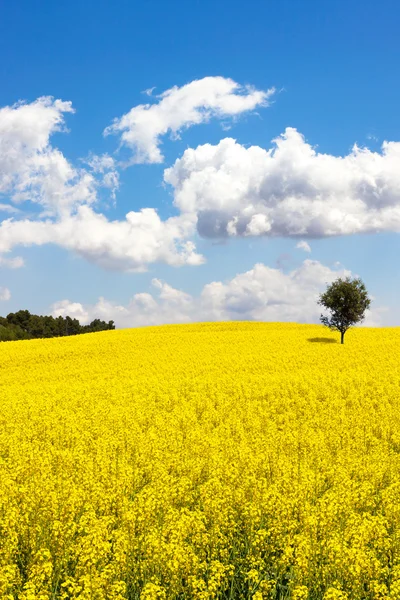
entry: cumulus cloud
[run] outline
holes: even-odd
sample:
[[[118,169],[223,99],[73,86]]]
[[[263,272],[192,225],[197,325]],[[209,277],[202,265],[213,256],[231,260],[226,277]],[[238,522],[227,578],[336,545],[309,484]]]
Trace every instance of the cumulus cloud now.
[[[52,315],[56,317],[60,316],[64,317],[68,316],[72,318],[76,318],[83,324],[90,322],[89,315],[88,311],[83,308],[82,304],[75,302],[70,302],[67,298],[66,300],[58,301],[52,305]]]
[[[163,156],[160,149],[161,137],[169,132],[174,139],[178,138],[182,130],[194,125],[206,122],[213,118],[225,119],[229,117],[235,117],[247,111],[251,111],[260,106],[267,106],[270,98],[276,90],[272,88],[266,91],[257,90],[251,86],[241,86],[230,78],[218,77],[206,77],[202,79],[193,81],[181,87],[175,86],[154,97],[159,102],[152,104],[142,104],[134,107],[122,117],[115,119],[113,124],[105,129],[105,134],[116,134],[120,135],[122,145],[129,147],[133,152],[132,163],[159,163],[163,161]],[[147,90],[149,97],[154,88]]]
[[[0,287],[0,301],[6,301],[10,300],[11,296],[11,294],[9,289],[5,287]]]
[[[6,219],[0,225],[0,253],[9,251],[16,245],[28,246],[35,245],[54,244],[70,250],[90,261],[108,269],[143,272],[151,262],[163,262],[173,266],[198,265],[204,263],[204,258],[196,252],[194,243],[186,239],[193,233],[193,225],[191,221],[179,216],[162,221],[154,209],[149,208],[136,212],[132,211],[127,214],[125,220],[109,221],[104,215],[97,213],[89,206],[82,206],[77,209],[76,214],[66,216],[60,221],[45,220],[35,221]]]
[[[32,103],[20,103],[0,109],[0,201],[0,210],[7,216],[0,224],[0,256],[19,246],[55,244],[107,269],[143,272],[149,264],[161,262],[174,266],[203,264],[205,258],[195,250],[194,235],[217,239],[239,236],[291,236],[301,240],[297,247],[309,252],[307,238],[384,231],[400,231],[400,142],[384,142],[379,153],[355,146],[348,155],[341,157],[317,152],[296,129],[289,128],[267,149],[256,146],[246,148],[229,137],[214,145],[207,144],[188,150],[169,168],[164,171],[164,181],[172,186],[177,216],[162,221],[154,207],[128,212],[124,218],[112,221],[98,210],[99,190],[104,187],[113,199],[120,184],[116,160],[108,154],[90,155],[75,168],[51,142],[53,133],[65,130],[65,115],[74,112],[71,103],[43,96]],[[157,102],[134,108],[111,126],[110,131],[121,133],[122,143],[132,147],[138,161],[158,162],[162,158],[159,147],[162,135],[169,132],[176,137],[182,129],[215,117],[225,119],[266,104],[273,91],[261,92],[221,77],[210,77],[173,88],[156,97]],[[22,259],[2,257],[0,265],[15,268],[22,266]],[[25,206],[30,201],[28,218]]]
[[[176,289],[158,279],[152,279],[153,293],[145,292],[135,294],[126,306],[101,298],[96,305],[88,306],[66,300],[52,306],[54,317],[60,314],[81,315],[85,323],[97,318],[116,321],[117,327],[133,327],[137,326],[206,321],[252,320],[259,321],[286,321],[304,323],[319,323],[321,310],[317,303],[318,296],[336,277],[345,277],[352,273],[345,269],[331,269],[317,261],[307,259],[297,268],[286,274],[279,269],[269,267],[261,263],[225,282],[219,281],[212,282],[204,286],[199,296],[195,297],[181,290]],[[375,308],[368,312],[364,325],[376,326],[381,323],[382,308]]]
[[[51,145],[50,138],[55,132],[65,130],[64,114],[74,112],[71,103],[44,96],[29,104],[20,103],[0,109],[0,196],[6,196],[13,204],[0,204],[0,210],[17,213],[18,218],[5,218],[0,225],[0,254],[10,252],[14,247],[50,244],[54,244],[72,251],[88,260],[106,268],[130,271],[144,271],[151,262],[164,262],[173,266],[201,264],[204,260],[195,250],[195,244],[189,239],[196,229],[188,216],[179,216],[162,221],[154,208],[144,208],[138,212],[128,212],[124,219],[112,220],[95,210],[99,187],[107,188],[114,199],[119,185],[119,177],[114,158],[107,154],[90,156],[83,163],[85,167],[77,169],[70,164],[60,151]],[[30,201],[34,205],[39,205],[41,212],[35,217],[25,218],[24,211],[12,205]],[[0,265],[15,268],[23,265],[22,259],[1,257]]]
[[[308,253],[310,253],[311,252],[311,248],[309,244],[304,240],[300,240],[296,245],[296,248],[300,249]]]
[[[257,146],[246,148],[230,138],[225,138],[216,145],[207,144],[186,151],[164,174],[165,182],[174,187],[174,204],[182,213],[191,214],[197,219],[197,230],[205,238],[233,236],[272,236],[317,237],[386,231],[400,231],[400,142],[384,142],[380,153],[356,146],[344,157],[318,153],[295,128],[287,128],[283,135],[273,140],[274,147],[268,150]]]
[[[22,103],[0,108],[0,195],[7,195],[13,203],[18,204],[28,200],[40,205],[50,214],[62,214],[70,211],[73,207],[82,203],[92,203],[95,199],[95,179],[84,169],[74,169],[60,151],[51,146],[50,137],[53,133],[64,130],[64,114],[73,112],[72,103],[46,96],[38,99],[30,104]]]

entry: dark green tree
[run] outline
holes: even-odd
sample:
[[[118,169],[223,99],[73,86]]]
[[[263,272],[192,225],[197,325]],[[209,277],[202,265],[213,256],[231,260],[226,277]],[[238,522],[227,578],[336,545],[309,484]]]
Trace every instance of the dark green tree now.
[[[55,318],[47,315],[36,315],[32,314],[27,310],[21,310],[15,313],[9,313],[6,318],[0,316],[0,341],[9,341],[23,339],[48,338],[75,335],[85,333],[102,331],[115,329],[114,321],[105,322],[99,319],[94,319],[89,325],[81,325],[77,319],[69,316]]]
[[[365,316],[365,312],[370,306],[371,302],[364,284],[360,278],[351,279],[349,276],[344,279],[339,278],[331,284],[323,294],[319,297],[318,304],[330,311],[331,315],[327,316],[321,315],[321,322],[332,330],[338,330],[341,334],[341,344],[344,344],[344,336],[347,330],[352,326],[363,320]]]
[[[43,325],[43,337],[46,338],[50,338],[55,336],[56,334],[56,323],[55,319],[51,316],[44,316],[42,317]]]
[[[65,334],[65,326],[64,319],[62,316],[58,316],[55,320],[55,336],[64,336]]]
[[[9,313],[6,318],[10,324],[18,326],[25,331],[29,331],[29,322],[32,316],[28,310],[20,310],[16,313]]]
[[[41,316],[35,315],[31,315],[28,323],[27,328],[28,332],[32,338],[39,338],[44,337],[43,334],[43,320]]]

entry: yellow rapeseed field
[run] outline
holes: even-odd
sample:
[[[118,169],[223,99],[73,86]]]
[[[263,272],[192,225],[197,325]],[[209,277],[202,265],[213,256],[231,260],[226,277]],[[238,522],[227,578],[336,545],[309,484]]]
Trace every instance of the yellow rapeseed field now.
[[[265,599],[323,600],[400,599],[400,329],[350,329],[343,344],[321,342],[318,337],[338,341],[340,336],[316,325],[241,322],[154,327],[90,334],[71,338],[0,343],[0,600],[70,600]]]

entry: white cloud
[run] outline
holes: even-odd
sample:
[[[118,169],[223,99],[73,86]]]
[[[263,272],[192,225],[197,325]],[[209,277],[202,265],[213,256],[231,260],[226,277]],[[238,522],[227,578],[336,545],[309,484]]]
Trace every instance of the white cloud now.
[[[144,104],[133,107],[128,113],[115,120],[113,124],[105,129],[105,134],[117,134],[121,136],[121,144],[130,148],[133,152],[132,163],[159,163],[163,161],[163,157],[159,147],[161,143],[160,137],[170,132],[172,138],[178,138],[181,131],[190,126],[206,122],[213,118],[225,119],[229,117],[235,117],[244,112],[253,110],[259,106],[267,106],[269,98],[276,92],[273,88],[266,91],[259,91],[250,86],[242,86],[231,79],[220,77],[207,77],[191,82],[181,87],[174,86],[156,97],[159,103],[153,104]],[[146,91],[149,96],[154,88]]]
[[[86,168],[74,169],[61,152],[50,144],[51,134],[64,129],[64,114],[73,112],[71,103],[44,97],[29,104],[20,103],[0,109],[0,197],[5,196],[14,203],[30,202],[39,206],[44,210],[35,218],[24,218],[24,212],[8,204],[0,204],[0,209],[10,212],[18,211],[18,219],[8,218],[0,223],[0,253],[8,252],[17,246],[56,244],[106,268],[133,271],[144,271],[151,262],[164,262],[173,266],[201,264],[204,260],[195,250],[195,244],[188,239],[195,231],[192,220],[187,217],[175,217],[162,221],[153,208],[144,208],[138,212],[129,212],[124,219],[111,221],[94,209],[99,187],[107,187],[114,199],[119,185],[119,178],[114,159],[107,154],[90,156],[85,162]],[[0,266],[22,267],[21,259],[0,258]]]
[[[19,256],[15,257],[9,258],[2,256],[0,256],[0,268],[3,267],[7,268],[16,269],[23,267],[25,265],[24,260],[23,258]]]
[[[300,240],[296,245],[296,248],[300,249],[308,253],[310,253],[311,252],[311,248],[309,244],[304,240]]]
[[[155,86],[148,88],[142,91],[142,93],[148,96],[152,96],[153,94],[154,89],[156,89],[156,86]]]
[[[87,163],[95,174],[101,174],[100,185],[105,188],[108,188],[111,192],[111,197],[115,200],[117,191],[119,188],[119,174],[116,168],[115,160],[107,154],[99,155],[92,154],[87,162]]]
[[[4,212],[13,214],[17,214],[21,212],[19,209],[11,205],[3,203],[0,203],[0,212]]]
[[[53,304],[52,309],[52,315],[55,317],[61,316],[64,317],[69,316],[77,319],[83,324],[87,324],[90,320],[88,311],[83,308],[82,304],[75,302],[71,302],[67,299],[65,300],[59,301]]]
[[[6,301],[10,300],[11,296],[11,294],[9,289],[5,287],[0,287],[0,301]]]
[[[387,314],[389,310],[385,305],[381,307],[376,307],[371,310],[366,311],[364,320],[362,323],[363,326],[371,327],[375,327],[390,326],[390,323],[383,322],[385,314]]]
[[[64,114],[73,112],[71,102],[65,102],[48,97],[42,97],[29,104],[21,103],[0,108],[0,195],[7,195],[14,204],[30,201],[40,205],[50,214],[62,214],[70,212],[76,205],[94,202],[96,195],[96,183],[94,177],[84,169],[74,169],[59,150],[52,147],[50,143],[50,137],[53,133],[64,130]]]
[[[273,321],[318,322],[320,311],[316,303],[319,292],[329,283],[338,277],[351,274],[347,271],[333,271],[317,261],[305,260],[300,267],[286,274],[279,269],[271,268],[260,263],[255,265],[250,271],[238,275],[227,283],[215,282],[206,285],[201,293],[202,306],[210,312],[215,320],[243,319]]]
[[[7,252],[17,245],[28,246],[35,245],[54,244],[72,251],[90,261],[108,269],[128,271],[145,271],[149,263],[161,262],[174,266],[190,265],[194,266],[204,263],[204,258],[196,252],[194,243],[186,239],[193,233],[193,223],[188,219],[178,216],[162,221],[154,209],[149,208],[136,212],[132,211],[127,214],[125,220],[109,221],[104,215],[97,213],[89,206],[80,206],[74,215],[66,216],[60,221],[43,220],[39,221],[6,219],[0,225],[0,253]]]
[[[318,295],[336,278],[351,275],[347,269],[333,270],[317,261],[307,259],[297,268],[285,275],[280,269],[271,268],[260,263],[247,272],[239,274],[227,282],[216,281],[205,285],[200,295],[196,297],[174,288],[159,279],[152,279],[153,293],[146,292],[135,294],[126,307],[101,297],[95,306],[84,306],[80,304],[64,301],[53,306],[53,314],[85,314],[85,323],[97,318],[116,321],[117,327],[130,327],[168,323],[178,323],[208,321],[248,320],[265,321],[287,321],[305,323],[319,323],[321,308],[317,303]],[[382,308],[375,308],[368,312],[364,325],[380,325]]]
[[[165,170],[163,179],[174,187],[174,204],[180,211],[197,219],[197,230],[204,238],[253,235],[323,237],[367,232],[400,231],[400,142],[384,142],[380,153],[355,146],[347,156],[342,157],[319,153],[306,142],[301,134],[289,127],[283,135],[274,140],[274,147],[268,150],[255,146],[246,148],[230,138],[224,139],[214,146],[209,144],[186,150],[171,168]]]
[[[197,251],[193,241],[196,232],[206,238],[237,236],[292,236],[303,240],[297,245],[307,252],[305,238],[379,231],[400,231],[400,142],[384,142],[381,153],[355,147],[346,157],[317,153],[294,128],[288,128],[269,151],[256,146],[246,148],[228,137],[215,146],[209,144],[186,150],[171,168],[164,170],[164,180],[174,188],[174,204],[180,214],[162,221],[153,207],[129,212],[120,220],[111,220],[96,209],[100,187],[107,188],[113,199],[120,183],[115,159],[107,154],[88,156],[84,168],[76,169],[50,141],[53,133],[64,130],[64,115],[73,112],[71,103],[44,96],[29,104],[20,103],[0,109],[0,198],[5,197],[7,203],[0,203],[0,211],[19,211],[0,223],[0,254],[9,252],[18,246],[55,244],[107,269],[143,271],[152,263],[162,262],[174,266],[203,264],[204,259]],[[156,162],[161,156],[159,148],[160,136],[169,131],[176,136],[182,128],[216,117],[226,118],[267,103],[272,91],[264,92],[242,87],[228,78],[210,77],[168,90],[159,96],[156,104],[136,107],[111,127],[117,129],[121,126],[123,142],[133,147],[143,159]],[[2,257],[0,266],[19,267],[22,259]],[[22,209],[27,201],[39,206],[41,213],[30,210],[29,219]]]

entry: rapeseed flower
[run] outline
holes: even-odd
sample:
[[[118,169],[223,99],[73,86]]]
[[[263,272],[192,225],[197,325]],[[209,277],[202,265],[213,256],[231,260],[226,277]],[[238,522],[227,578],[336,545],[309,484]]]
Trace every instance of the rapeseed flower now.
[[[400,332],[395,328],[349,330],[347,345],[309,341],[332,336],[320,326],[274,323],[206,323],[105,332],[67,338],[4,343],[0,345],[0,598],[7,600],[197,600],[290,598],[297,600],[400,600]]]

